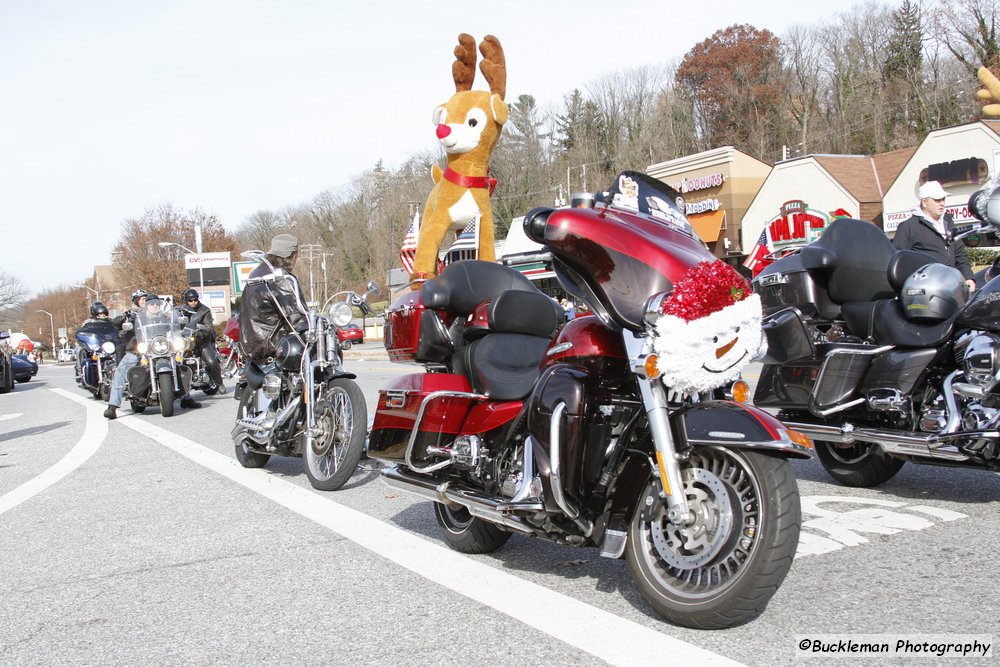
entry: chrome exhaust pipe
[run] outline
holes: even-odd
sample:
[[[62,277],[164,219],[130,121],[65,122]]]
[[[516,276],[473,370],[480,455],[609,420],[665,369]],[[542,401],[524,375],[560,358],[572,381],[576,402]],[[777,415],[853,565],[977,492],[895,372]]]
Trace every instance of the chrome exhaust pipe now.
[[[915,456],[959,462],[969,461],[968,457],[953,446],[945,447],[950,441],[967,438],[972,439],[990,437],[999,432],[987,432],[922,435],[867,428],[857,428],[850,424],[840,426],[792,422],[783,422],[789,427],[805,434],[814,440],[829,441],[844,444],[851,444],[858,441],[876,444],[888,453],[909,456]]]
[[[433,479],[416,475],[408,471],[402,471],[398,467],[392,466],[381,469],[381,477],[388,486],[439,503],[459,505],[465,508],[474,516],[526,534],[534,534],[533,530],[517,518],[501,512],[498,508],[507,502],[501,502],[471,489],[453,488],[452,482],[438,482]]]

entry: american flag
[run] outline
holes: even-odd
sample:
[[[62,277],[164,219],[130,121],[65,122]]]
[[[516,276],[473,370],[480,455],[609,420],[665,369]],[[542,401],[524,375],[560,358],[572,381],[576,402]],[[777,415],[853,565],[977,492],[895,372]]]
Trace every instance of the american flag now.
[[[768,247],[766,227],[761,233],[755,245],[744,262],[744,266],[751,270],[754,277],[771,262],[764,258],[770,252]]]
[[[478,254],[478,234],[480,218],[478,214],[457,236],[455,241],[445,255],[445,263],[450,264],[459,261],[471,259],[476,259]]]
[[[403,267],[408,274],[412,274],[419,233],[419,211],[417,211],[402,243],[399,256]]]

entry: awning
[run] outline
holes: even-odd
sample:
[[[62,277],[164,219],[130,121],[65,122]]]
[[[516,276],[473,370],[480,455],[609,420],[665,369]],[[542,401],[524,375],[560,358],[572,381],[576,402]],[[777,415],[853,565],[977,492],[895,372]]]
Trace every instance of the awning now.
[[[690,215],[688,219],[698,236],[706,243],[712,243],[718,241],[722,227],[725,221],[725,210],[721,208],[715,211]]]

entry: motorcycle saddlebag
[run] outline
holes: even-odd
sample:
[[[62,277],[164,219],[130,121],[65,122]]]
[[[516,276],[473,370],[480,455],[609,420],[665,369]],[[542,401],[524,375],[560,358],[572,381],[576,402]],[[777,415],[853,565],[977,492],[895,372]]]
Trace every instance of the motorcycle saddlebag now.
[[[405,463],[407,446],[414,430],[418,432],[414,448],[413,460],[423,465],[432,462],[433,457],[428,455],[427,447],[447,447],[461,431],[470,410],[476,401],[472,396],[472,388],[465,376],[445,373],[405,375],[379,391],[379,397],[370,437],[368,453],[370,457],[387,462]],[[422,416],[418,414],[427,396],[435,392],[453,392],[470,396],[440,396],[427,402]]]
[[[753,290],[760,295],[765,317],[790,306],[795,307],[807,318],[830,320],[840,316],[840,307],[831,301],[825,289],[817,284],[811,274],[804,268],[800,255],[795,254],[785,257],[767,266],[753,281]]]
[[[767,343],[767,354],[761,361],[764,364],[782,364],[787,362],[813,358],[815,354],[815,347],[806,329],[799,312],[791,306],[765,317],[762,322],[762,327]]]
[[[447,327],[447,319],[454,319],[445,313],[427,308],[421,303],[420,293],[412,292],[401,297],[386,311],[386,325],[384,331],[384,345],[392,362],[442,362],[450,356],[454,349]]]

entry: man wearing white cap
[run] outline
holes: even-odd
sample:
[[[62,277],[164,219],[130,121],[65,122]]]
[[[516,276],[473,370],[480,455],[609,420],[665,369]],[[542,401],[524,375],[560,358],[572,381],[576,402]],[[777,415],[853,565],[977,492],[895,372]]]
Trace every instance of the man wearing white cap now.
[[[955,228],[951,213],[945,213],[945,200],[948,194],[938,181],[929,181],[920,186],[917,193],[919,201],[912,211],[912,216],[899,225],[893,239],[893,245],[898,249],[905,249],[919,251],[932,256],[936,261],[958,269],[962,274],[971,291],[975,289],[972,269],[964,243],[953,238]]]

